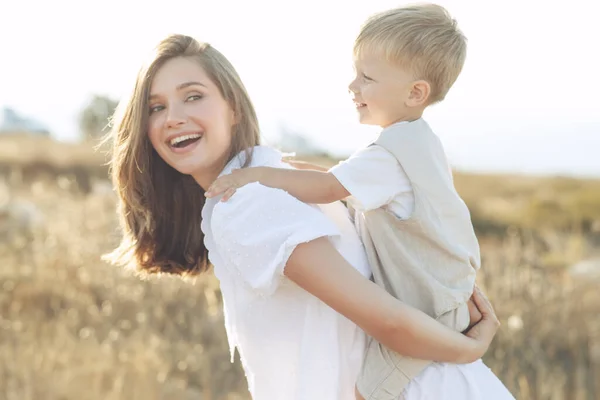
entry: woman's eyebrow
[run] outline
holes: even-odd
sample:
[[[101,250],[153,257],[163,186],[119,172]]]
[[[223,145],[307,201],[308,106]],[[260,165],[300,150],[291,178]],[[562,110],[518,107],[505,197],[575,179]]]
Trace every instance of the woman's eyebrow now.
[[[179,84],[176,88],[177,90],[181,90],[191,86],[197,85],[202,86],[206,88],[207,86],[204,84],[200,82],[196,81],[190,81]],[[151,100],[160,96],[156,94],[151,94],[149,97],[150,101]]]

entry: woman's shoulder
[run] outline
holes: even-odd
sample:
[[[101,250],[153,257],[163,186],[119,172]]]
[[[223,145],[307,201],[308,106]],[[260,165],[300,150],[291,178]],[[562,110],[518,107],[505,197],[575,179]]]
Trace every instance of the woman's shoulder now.
[[[281,246],[289,237],[302,237],[305,242],[321,236],[338,234],[337,227],[320,208],[303,203],[283,190],[266,187],[256,182],[238,189],[232,197],[224,202],[219,202],[215,205],[212,213],[211,230],[214,239],[217,243],[226,244],[231,250],[235,245],[249,251],[260,251],[261,246]]]
[[[265,186],[258,182],[254,182],[237,189],[234,195],[225,202],[218,201],[217,198],[212,198],[208,201],[214,201],[212,212],[212,229],[221,230],[227,226],[239,228],[248,224],[261,225],[265,230],[268,226],[275,230],[286,224],[292,225],[297,224],[302,220],[311,220],[325,218],[321,210],[317,207],[303,203],[284,190]],[[289,165],[281,161],[282,153],[275,149],[265,146],[257,146],[252,149],[252,159],[249,167],[265,166],[289,168]],[[242,156],[237,162],[228,166],[226,173],[234,169],[239,168],[244,164],[245,160]]]
[[[286,192],[280,189],[271,188],[263,185],[257,182],[254,182],[237,189],[235,194],[231,198],[224,202],[218,201],[215,205],[213,211],[213,225],[217,225],[225,223],[236,223],[233,221],[251,220],[273,220],[276,213],[280,215],[288,211],[292,211],[302,207],[302,203]]]
[[[277,149],[267,146],[261,145],[259,146],[255,146],[240,152],[229,162],[223,170],[220,175],[225,175],[230,173],[236,169],[242,168],[246,163],[247,158],[250,157],[250,162],[249,167],[269,166],[274,167],[286,167],[287,165],[282,160],[284,154]]]

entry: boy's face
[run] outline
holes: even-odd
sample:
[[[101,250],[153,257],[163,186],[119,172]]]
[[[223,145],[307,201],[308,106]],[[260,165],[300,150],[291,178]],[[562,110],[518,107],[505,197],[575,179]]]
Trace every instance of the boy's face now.
[[[363,53],[360,58],[355,58],[354,64],[356,76],[349,86],[358,112],[360,124],[379,125],[384,128],[394,123],[419,117],[422,110],[417,110],[411,100],[414,95],[414,89],[415,79],[409,72],[387,61],[376,53]],[[414,114],[418,111],[419,116]]]

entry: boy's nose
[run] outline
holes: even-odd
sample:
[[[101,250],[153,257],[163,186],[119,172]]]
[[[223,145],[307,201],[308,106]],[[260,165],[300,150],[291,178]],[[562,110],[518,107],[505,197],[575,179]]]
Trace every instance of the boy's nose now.
[[[348,90],[349,94],[354,94],[358,93],[358,89],[356,83],[356,79],[352,80],[348,86]]]

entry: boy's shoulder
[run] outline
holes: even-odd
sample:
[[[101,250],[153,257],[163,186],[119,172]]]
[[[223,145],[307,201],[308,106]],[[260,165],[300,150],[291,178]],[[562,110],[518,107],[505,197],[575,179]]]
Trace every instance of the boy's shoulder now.
[[[341,162],[330,169],[332,171],[349,164],[357,168],[380,169],[396,165],[398,161],[394,155],[385,148],[376,143],[372,143],[359,149],[355,152],[347,159]]]
[[[426,163],[428,159],[441,157],[445,159],[444,149],[441,140],[433,131],[429,125],[422,117],[411,122],[395,124],[383,130],[373,143],[385,149],[401,161],[409,159],[421,160]]]
[[[421,118],[411,121],[405,121],[394,124],[382,130],[375,142],[376,143],[385,143],[389,141],[406,141],[415,142],[429,140],[437,136],[425,119]]]
[[[451,179],[451,169],[441,141],[424,119],[420,119],[406,123],[393,125],[383,131],[374,143],[385,149],[397,159],[412,182],[435,181],[436,176],[444,180]]]

